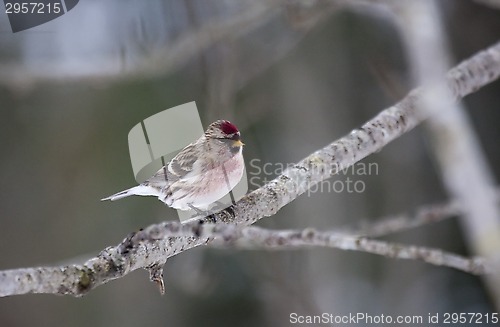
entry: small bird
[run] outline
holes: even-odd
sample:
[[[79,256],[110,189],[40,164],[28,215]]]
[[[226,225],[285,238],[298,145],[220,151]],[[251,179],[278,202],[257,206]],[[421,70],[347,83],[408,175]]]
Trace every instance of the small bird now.
[[[150,196],[155,196],[170,207],[181,210],[207,210],[211,204],[216,202],[231,191],[242,178],[244,170],[244,162],[242,151],[244,144],[241,140],[239,131],[235,125],[226,120],[217,120],[211,124],[200,138],[183,149],[170,161],[150,178],[139,185],[102,199],[101,201],[108,200],[112,201],[133,195]]]

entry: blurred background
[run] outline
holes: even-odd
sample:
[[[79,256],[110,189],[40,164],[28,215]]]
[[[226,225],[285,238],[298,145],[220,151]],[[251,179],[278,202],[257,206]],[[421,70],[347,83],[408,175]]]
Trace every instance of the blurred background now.
[[[100,202],[100,198],[135,185],[127,144],[128,131],[140,121],[163,110],[195,100],[204,125],[221,118],[233,121],[242,131],[250,190],[279,175],[281,168],[300,159],[351,131],[404,96],[414,86],[399,32],[381,1],[371,5],[340,1],[215,1],[193,0],[103,1],[85,0],[63,16],[43,25],[13,34],[4,10],[0,14],[0,221],[0,269],[83,262],[107,246],[119,243],[129,232],[160,221],[177,219],[177,213],[152,197],[134,197],[115,202]],[[322,314],[421,315],[450,312],[493,312],[493,304],[479,277],[414,261],[399,261],[368,254],[327,249],[310,249],[272,252],[210,249],[203,246],[169,259],[165,268],[166,296],[161,296],[145,271],[138,271],[100,287],[82,298],[48,295],[28,295],[0,298],[0,326],[139,326],[289,326],[291,313],[302,315]],[[305,194],[259,225],[277,229],[314,227],[321,230],[350,227],[448,200],[424,130],[420,126],[362,162],[378,168],[366,174],[347,173],[336,176],[337,186]],[[438,2],[454,65],[500,39],[500,12],[479,2],[443,0]],[[469,96],[464,102],[497,181],[500,173],[499,127],[500,82],[496,82]],[[464,255],[471,255],[456,217],[434,224],[389,236],[383,240],[440,248]],[[349,179],[364,189],[350,192],[338,188]]]

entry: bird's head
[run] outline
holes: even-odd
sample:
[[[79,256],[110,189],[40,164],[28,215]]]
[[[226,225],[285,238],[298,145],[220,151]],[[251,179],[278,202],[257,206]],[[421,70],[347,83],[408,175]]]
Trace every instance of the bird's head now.
[[[236,126],[230,122],[226,120],[218,120],[209,125],[209,126],[205,132],[205,136],[209,139],[216,139],[221,141],[225,143],[228,142],[232,148],[240,148],[245,144],[241,140],[240,133]]]

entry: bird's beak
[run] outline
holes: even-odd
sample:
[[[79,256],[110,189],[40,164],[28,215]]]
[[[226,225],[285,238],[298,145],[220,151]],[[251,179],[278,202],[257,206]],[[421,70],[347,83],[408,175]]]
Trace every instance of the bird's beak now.
[[[236,140],[233,142],[233,146],[238,147],[240,147],[244,145],[243,141],[242,143],[241,140]]]

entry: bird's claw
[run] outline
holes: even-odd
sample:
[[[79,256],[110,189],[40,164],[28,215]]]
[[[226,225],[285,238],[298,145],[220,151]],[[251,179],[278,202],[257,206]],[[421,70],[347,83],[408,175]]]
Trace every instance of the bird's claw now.
[[[220,211],[228,207],[228,205],[222,202],[218,201],[216,201],[212,207],[206,210],[202,210],[191,205],[189,205],[190,208],[196,212],[189,218],[195,218],[200,217],[202,218],[207,217],[211,217],[213,221],[214,219],[215,221],[215,213]]]

